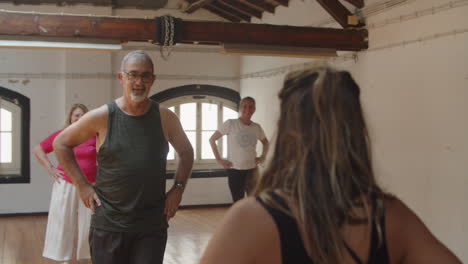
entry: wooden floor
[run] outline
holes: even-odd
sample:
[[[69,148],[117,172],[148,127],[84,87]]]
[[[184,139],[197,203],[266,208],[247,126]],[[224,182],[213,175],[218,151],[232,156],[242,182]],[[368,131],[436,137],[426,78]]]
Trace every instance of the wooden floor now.
[[[202,209],[185,209],[179,210],[175,218],[170,221],[169,236],[165,255],[164,264],[193,264],[197,263],[216,226],[221,220],[228,208],[204,208]],[[47,216],[0,216],[0,264],[47,264],[58,263],[42,257],[42,251],[47,221]]]

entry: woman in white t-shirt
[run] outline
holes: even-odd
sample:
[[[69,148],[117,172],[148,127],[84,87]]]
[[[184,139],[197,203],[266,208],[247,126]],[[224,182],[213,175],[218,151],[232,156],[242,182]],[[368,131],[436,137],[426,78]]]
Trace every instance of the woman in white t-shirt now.
[[[216,159],[223,167],[227,169],[228,175],[228,183],[234,203],[243,198],[245,193],[249,194],[251,190],[253,178],[258,164],[262,163],[265,159],[268,148],[268,141],[265,136],[264,132],[260,125],[252,121],[251,118],[255,111],[255,100],[251,97],[246,97],[241,100],[239,111],[241,116],[237,119],[230,119],[223,123],[221,127],[212,135],[209,141]],[[228,139],[228,159],[222,159],[217,148],[215,141],[222,137],[223,135],[227,135]],[[263,148],[261,156],[257,158],[256,148],[258,139],[263,144]]]

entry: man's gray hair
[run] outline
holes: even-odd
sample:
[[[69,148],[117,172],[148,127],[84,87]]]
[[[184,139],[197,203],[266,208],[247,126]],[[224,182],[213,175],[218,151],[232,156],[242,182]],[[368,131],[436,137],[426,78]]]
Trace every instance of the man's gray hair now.
[[[122,59],[120,71],[123,72],[125,72],[125,66],[129,59],[134,59],[139,60],[150,63],[152,67],[153,73],[154,71],[154,65],[152,60],[150,56],[145,52],[141,50],[137,50],[129,52],[123,59]]]

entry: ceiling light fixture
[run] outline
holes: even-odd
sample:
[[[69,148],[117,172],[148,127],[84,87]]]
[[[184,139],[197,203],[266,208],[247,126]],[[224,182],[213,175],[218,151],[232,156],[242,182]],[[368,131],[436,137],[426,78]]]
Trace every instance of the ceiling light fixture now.
[[[24,37],[9,38],[3,35],[0,39],[0,48],[29,48],[52,49],[65,49],[88,50],[111,51],[117,51],[122,49],[120,42],[110,40],[90,39],[67,39],[51,38],[35,39]]]

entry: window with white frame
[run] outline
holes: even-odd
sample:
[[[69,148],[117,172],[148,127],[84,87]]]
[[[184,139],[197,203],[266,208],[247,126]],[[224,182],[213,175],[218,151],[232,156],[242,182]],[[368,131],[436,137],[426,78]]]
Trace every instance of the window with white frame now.
[[[217,164],[209,142],[211,136],[226,120],[238,118],[238,114],[235,102],[212,96],[184,96],[172,99],[161,104],[177,114],[179,118],[183,128],[194,149],[194,169],[205,169],[222,168]],[[168,162],[168,169],[174,169],[177,162],[177,157],[171,145],[167,156]],[[225,136],[217,142],[218,148],[223,157],[227,158],[227,137]]]
[[[21,115],[21,109],[19,105],[0,96],[0,177],[14,175],[19,175],[21,170]]]

